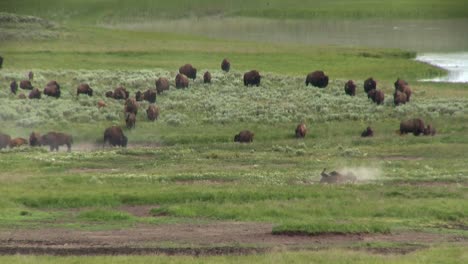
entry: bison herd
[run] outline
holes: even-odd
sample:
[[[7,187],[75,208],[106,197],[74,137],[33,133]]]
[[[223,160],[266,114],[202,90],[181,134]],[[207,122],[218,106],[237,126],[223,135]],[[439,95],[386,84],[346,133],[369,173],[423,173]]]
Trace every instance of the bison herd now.
[[[155,104],[157,95],[169,90],[170,84],[168,78],[160,77],[155,82],[155,89],[149,89],[143,92],[137,91],[134,98],[130,98],[130,94],[124,87],[120,86],[111,91],[105,93],[105,97],[120,100],[125,100],[124,106],[125,122],[128,129],[135,128],[137,115],[140,101],[146,101],[150,103],[146,111],[148,120],[153,121],[158,119],[160,109]],[[49,146],[51,151],[58,150],[60,146],[66,145],[69,152],[74,139],[70,135],[58,132],[50,132],[42,136],[35,132],[31,132],[29,140],[22,138],[12,138],[5,134],[0,134],[0,149],[7,147],[13,148],[28,144],[33,147],[38,146]],[[59,83],[55,80],[48,82],[43,91],[33,86],[31,81],[34,77],[33,71],[28,73],[28,80],[20,80],[19,89],[30,90],[29,99],[40,99],[42,94],[56,98],[60,98],[61,92]],[[436,131],[431,124],[425,125],[422,119],[412,119],[401,122],[399,131],[401,135],[411,133],[417,136],[421,135],[435,135]],[[111,126],[104,131],[104,144],[108,143],[112,146],[126,147],[128,140],[119,126]],[[196,80],[197,70],[190,63],[179,67],[179,71],[175,78],[175,85],[176,89],[189,87],[189,79]],[[412,92],[407,82],[398,78],[394,85],[394,105],[400,105],[409,102]],[[371,77],[364,81],[364,90],[370,100],[380,105],[384,103],[385,96],[383,91],[377,88],[377,81]],[[329,82],[329,77],[322,71],[315,71],[308,74],[305,82],[306,86],[310,85],[320,88],[326,88]],[[244,86],[260,86],[262,75],[256,70],[252,70],[245,73],[243,77]],[[244,130],[235,135],[234,142],[249,143],[253,142],[254,133],[248,130]],[[76,96],[82,95],[93,96],[93,90],[87,83],[81,83],[76,89]],[[356,96],[356,84],[352,79],[345,83],[344,90],[346,94],[352,96]],[[304,138],[308,132],[306,126],[302,121],[295,129],[295,138]],[[232,64],[225,57],[221,64],[222,71],[229,72]],[[371,127],[367,127],[361,134],[362,137],[371,137],[375,134]],[[14,79],[10,84],[10,92],[16,94],[18,90],[18,83]],[[206,71],[203,76],[203,83],[211,83],[212,77],[210,72]],[[98,103],[98,108],[107,106],[101,99]],[[20,98],[26,98],[25,94],[20,94]],[[2,60],[0,56],[0,68]]]

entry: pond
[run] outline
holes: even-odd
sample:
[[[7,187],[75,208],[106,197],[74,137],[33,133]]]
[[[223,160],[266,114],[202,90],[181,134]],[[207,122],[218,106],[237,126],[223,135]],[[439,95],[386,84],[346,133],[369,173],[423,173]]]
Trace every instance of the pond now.
[[[423,81],[446,82],[468,83],[468,52],[461,52],[459,53],[430,53],[422,54],[417,56],[416,60],[428,63],[439,67],[448,70],[448,75],[432,79],[421,80]]]

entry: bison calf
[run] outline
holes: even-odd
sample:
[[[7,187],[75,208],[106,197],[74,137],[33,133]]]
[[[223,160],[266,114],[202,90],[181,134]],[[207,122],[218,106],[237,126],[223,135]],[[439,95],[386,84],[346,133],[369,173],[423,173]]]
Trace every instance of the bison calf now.
[[[26,139],[22,138],[13,138],[15,139],[11,139],[9,143],[9,147],[12,148],[19,147],[25,145],[29,144],[28,143],[28,141]]]

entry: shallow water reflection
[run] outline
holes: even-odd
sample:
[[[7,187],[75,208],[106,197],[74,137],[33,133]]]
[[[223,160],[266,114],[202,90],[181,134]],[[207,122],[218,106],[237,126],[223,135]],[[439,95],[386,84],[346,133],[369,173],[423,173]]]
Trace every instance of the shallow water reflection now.
[[[422,54],[417,56],[416,60],[428,63],[439,67],[448,70],[448,75],[446,76],[429,79],[421,80],[423,81],[446,82],[455,82],[468,83],[468,52],[461,52],[459,53],[430,53]]]

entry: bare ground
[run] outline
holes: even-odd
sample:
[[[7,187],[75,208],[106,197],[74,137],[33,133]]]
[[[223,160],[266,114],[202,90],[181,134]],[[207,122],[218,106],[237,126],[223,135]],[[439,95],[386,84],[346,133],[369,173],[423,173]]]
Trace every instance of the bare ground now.
[[[263,223],[233,222],[216,222],[205,224],[181,224],[139,225],[133,228],[101,231],[89,231],[58,228],[7,230],[0,231],[0,254],[40,254],[63,255],[118,255],[141,254],[161,254],[206,255],[249,254],[263,252],[275,249],[295,250],[300,249],[352,248],[362,250],[364,248],[356,248],[356,243],[390,242],[411,245],[406,247],[378,248],[364,249],[374,253],[383,254],[404,254],[433,244],[444,243],[461,243],[468,246],[468,238],[459,235],[423,233],[419,232],[403,232],[388,234],[348,234],[344,235],[332,234],[324,234],[316,236],[292,235],[271,235],[272,225]],[[141,215],[141,210],[133,213]],[[135,209],[127,208],[127,212]]]

